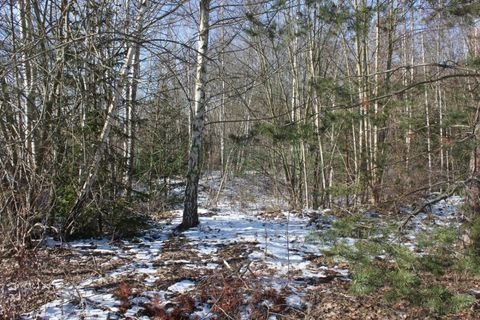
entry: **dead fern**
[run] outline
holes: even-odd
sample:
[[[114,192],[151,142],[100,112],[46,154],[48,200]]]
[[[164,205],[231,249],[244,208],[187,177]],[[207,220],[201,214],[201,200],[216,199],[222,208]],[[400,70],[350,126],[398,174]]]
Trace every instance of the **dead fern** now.
[[[143,304],[144,311],[143,313],[147,316],[154,319],[159,320],[170,320],[172,319],[164,309],[159,298],[155,298],[150,301]]]
[[[120,313],[124,313],[131,307],[130,298],[132,294],[132,288],[130,284],[125,282],[121,282],[118,286],[113,295],[119,299],[121,303],[119,307]]]
[[[190,315],[192,314],[195,309],[195,302],[193,298],[186,294],[185,294],[178,296],[174,301],[174,302],[176,306],[174,309],[171,313],[172,320],[173,319],[177,319],[181,320],[186,319],[190,319]]]

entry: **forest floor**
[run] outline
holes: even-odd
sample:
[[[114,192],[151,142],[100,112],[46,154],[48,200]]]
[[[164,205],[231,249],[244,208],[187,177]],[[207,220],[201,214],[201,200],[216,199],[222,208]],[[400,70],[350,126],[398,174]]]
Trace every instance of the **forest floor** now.
[[[270,183],[255,176],[245,176],[228,181],[217,196],[220,181],[217,175],[202,180],[201,197],[200,226],[179,234],[173,228],[181,222],[181,209],[158,213],[142,236],[130,240],[112,241],[105,239],[92,239],[62,243],[49,239],[34,254],[2,260],[0,266],[0,318],[43,319],[433,319],[440,318],[427,308],[400,299],[394,303],[386,303],[382,289],[363,295],[353,295],[349,289],[352,283],[351,266],[346,260],[329,258],[325,253],[332,248],[340,239],[327,240],[320,235],[328,233],[337,218],[327,210],[295,212],[285,210],[285,204],[275,196]],[[418,234],[433,229],[434,225],[459,226],[461,198],[454,196],[434,205],[430,213],[421,213],[412,220],[405,232],[391,239],[418,253]],[[480,278],[447,272],[430,280],[448,286],[449,291],[474,295],[480,292]],[[445,319],[478,319],[480,300],[475,300],[467,308],[445,315]],[[385,223],[383,216],[371,210],[360,213],[375,226]],[[342,236],[342,243],[352,246],[359,240],[352,236]],[[182,187],[178,184],[170,193],[181,195]]]

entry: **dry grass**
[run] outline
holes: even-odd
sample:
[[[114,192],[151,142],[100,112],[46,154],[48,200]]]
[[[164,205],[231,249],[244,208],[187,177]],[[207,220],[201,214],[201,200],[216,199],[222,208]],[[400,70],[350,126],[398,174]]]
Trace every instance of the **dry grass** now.
[[[110,256],[100,255],[81,256],[78,252],[61,248],[46,248],[48,249],[29,250],[10,257],[5,257],[0,260],[0,319],[13,319],[26,312],[30,311],[55,298],[57,293],[55,288],[52,284],[53,280],[63,279],[65,284],[74,284],[94,275],[102,274],[116,267],[122,261],[112,261]]]

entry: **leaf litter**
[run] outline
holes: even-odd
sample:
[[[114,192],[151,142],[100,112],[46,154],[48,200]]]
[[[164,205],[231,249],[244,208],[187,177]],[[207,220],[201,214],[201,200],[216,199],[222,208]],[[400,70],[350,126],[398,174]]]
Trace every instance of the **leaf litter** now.
[[[221,176],[217,174],[203,179],[200,197],[200,225],[178,235],[173,228],[181,222],[181,209],[172,210],[135,241],[110,242],[106,239],[74,241],[66,244],[48,240],[45,244],[45,250],[66,250],[77,258],[70,261],[70,273],[95,256],[96,263],[105,266],[95,272],[85,273],[81,280],[68,279],[62,274],[48,276],[51,300],[22,315],[21,319],[300,319],[316,318],[312,314],[321,314],[323,319],[354,319],[367,312],[371,319],[406,319],[405,314],[386,307],[371,297],[353,297],[348,294],[349,271],[345,265],[324,262],[322,251],[329,248],[330,243],[311,241],[310,236],[315,230],[328,230],[335,218],[314,210],[299,212],[288,211],[284,202],[274,195],[269,182],[253,175],[233,179],[217,194]],[[452,197],[432,207],[432,214],[438,224],[448,225],[458,223],[456,209],[461,203],[461,197]],[[427,214],[420,214],[413,219],[407,231],[399,240],[415,248],[415,235],[429,227]],[[176,184],[171,193],[183,193],[181,184]],[[312,224],[312,217],[326,217]],[[352,244],[356,239],[344,238]]]

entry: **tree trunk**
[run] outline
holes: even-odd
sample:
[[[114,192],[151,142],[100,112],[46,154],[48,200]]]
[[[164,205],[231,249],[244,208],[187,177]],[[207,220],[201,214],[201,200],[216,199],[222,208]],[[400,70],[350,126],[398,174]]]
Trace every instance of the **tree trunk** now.
[[[468,202],[471,208],[472,212],[472,217],[480,216],[480,145],[480,108],[478,108],[475,118],[476,119],[474,133],[475,145],[473,150],[472,150],[470,162],[471,181],[468,189]]]
[[[182,223],[178,226],[178,230],[185,230],[199,225],[198,210],[198,185],[200,174],[200,161],[202,145],[206,103],[205,98],[205,90],[207,70],[206,71],[207,61],[206,57],[208,50],[209,20],[209,10],[210,0],[201,0],[199,5],[200,7],[200,16],[196,74],[195,87],[195,94],[193,122],[192,132],[187,174],[183,216]]]
[[[427,148],[428,170],[428,178],[429,192],[433,191],[432,190],[432,152],[431,129],[431,125],[429,99],[429,95],[427,86],[425,86],[424,91],[425,116],[425,120],[427,133]],[[425,80],[427,78],[426,60],[425,53],[425,45],[424,36],[422,33],[422,63],[424,64],[423,71]]]
[[[36,146],[33,132],[33,128],[36,93],[34,81],[36,74],[34,58],[30,58],[34,55],[33,48],[29,48],[33,45],[33,32],[34,34],[31,12],[31,4],[27,1],[18,1],[17,8],[20,18],[20,30],[21,42],[24,47],[21,52],[21,61],[20,66],[23,89],[23,93],[20,97],[23,113],[23,119],[20,121],[23,125],[25,148],[25,156],[26,162],[32,170],[35,170],[36,164]]]
[[[105,152],[113,121],[118,110],[118,106],[121,100],[121,95],[126,82],[129,68],[132,64],[136,50],[136,46],[131,46],[128,50],[121,69],[119,75],[118,83],[108,108],[106,117],[99,139],[94,158],[88,169],[86,177],[81,189],[78,192],[76,200],[63,224],[62,231],[64,236],[68,236],[72,233],[74,224],[84,206],[85,201],[96,179],[101,160],[103,157]],[[143,20],[147,5],[147,1],[142,1],[141,6],[136,19],[136,28],[134,36],[138,39],[142,30]]]
[[[136,123],[134,118],[136,113],[137,95],[138,82],[140,74],[140,65],[139,61],[140,57],[140,48],[139,44],[134,44],[135,51],[131,67],[131,78],[128,85],[127,92],[125,119],[125,133],[126,137],[124,149],[125,166],[124,177],[125,190],[127,197],[131,197],[132,185],[132,179],[134,163],[135,131],[135,127]]]

